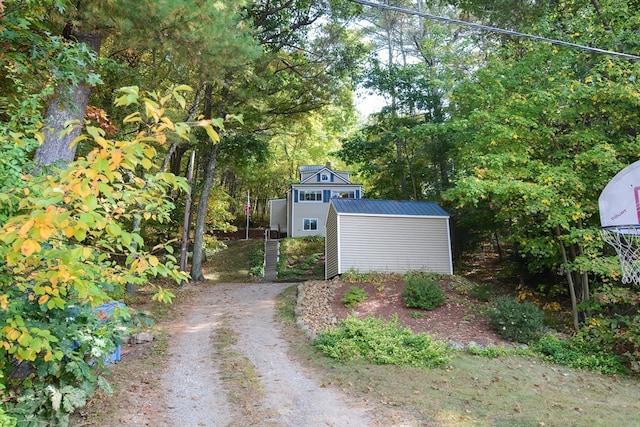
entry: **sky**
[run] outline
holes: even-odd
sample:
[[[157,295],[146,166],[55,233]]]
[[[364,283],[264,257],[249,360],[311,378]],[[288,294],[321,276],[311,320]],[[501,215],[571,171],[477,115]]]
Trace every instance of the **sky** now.
[[[354,102],[356,109],[363,119],[366,119],[370,114],[378,112],[383,108],[387,103],[383,97],[378,95],[373,94],[369,94],[365,89],[359,89],[354,92]]]

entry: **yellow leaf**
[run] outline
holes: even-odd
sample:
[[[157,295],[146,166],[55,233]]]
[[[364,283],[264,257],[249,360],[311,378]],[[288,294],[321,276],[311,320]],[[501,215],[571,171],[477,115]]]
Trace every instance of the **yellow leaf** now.
[[[30,256],[35,252],[40,251],[41,247],[36,241],[30,239],[26,239],[22,244],[20,250],[21,248],[21,253],[26,257]]]
[[[8,340],[9,339],[10,341],[14,341],[20,337],[20,332],[16,329],[8,327],[9,329],[5,334]]]
[[[141,122],[142,120],[139,112],[134,112],[123,119],[123,123],[128,123]]]
[[[157,257],[155,256],[150,256],[149,259],[149,263],[152,267],[156,267],[159,265],[159,261]]]
[[[136,271],[140,274],[144,273],[148,265],[148,262],[144,259],[139,259],[139,260]]]
[[[28,221],[22,226],[18,232],[18,236],[23,238],[27,236],[28,231],[32,228],[34,224],[34,220],[32,219]]]
[[[49,227],[45,225],[41,225],[43,226],[39,227],[40,238],[43,240],[47,240],[51,237],[52,233],[52,228]]]
[[[45,295],[47,294],[43,295],[38,299],[38,304],[41,305],[45,304],[49,299],[49,295]]]
[[[111,170],[118,168],[123,158],[122,153],[120,150],[116,150],[112,152],[111,159],[111,163],[113,167],[113,169]]]

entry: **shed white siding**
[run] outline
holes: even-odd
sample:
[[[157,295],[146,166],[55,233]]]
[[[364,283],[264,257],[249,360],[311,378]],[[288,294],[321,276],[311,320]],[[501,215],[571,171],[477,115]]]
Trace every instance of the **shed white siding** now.
[[[444,274],[453,274],[453,268],[450,245],[449,217],[442,215],[429,216],[419,215],[405,215],[340,212],[331,204],[327,218],[326,241],[326,278],[331,278],[344,273],[352,269],[361,272],[390,272],[405,273],[411,271],[423,271]]]

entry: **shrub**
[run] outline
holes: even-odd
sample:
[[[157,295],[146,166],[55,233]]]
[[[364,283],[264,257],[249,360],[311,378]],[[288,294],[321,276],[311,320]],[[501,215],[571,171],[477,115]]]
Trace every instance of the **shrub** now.
[[[249,260],[250,264],[249,275],[256,277],[264,277],[264,246],[258,246],[251,251],[249,255]]]
[[[489,283],[490,284],[479,285],[475,286],[470,290],[469,295],[473,298],[486,302],[490,301],[493,296],[494,292],[494,285]]]
[[[596,371],[605,374],[625,373],[626,369],[621,359],[612,352],[603,349],[585,340],[582,336],[578,335],[574,336],[567,340],[564,340],[555,335],[547,334],[542,337],[536,342],[532,344],[532,349],[542,356],[546,360],[576,369],[586,369]]]
[[[579,336],[590,346],[616,355],[626,367],[635,373],[640,373],[640,314],[615,314],[610,317],[602,316],[593,317],[586,323],[583,329],[579,332]]]
[[[518,303],[513,297],[503,296],[496,299],[491,309],[488,313],[491,325],[503,338],[514,342],[529,343],[539,338],[544,328],[544,312],[530,302]]]
[[[450,350],[446,343],[434,340],[427,334],[413,334],[410,329],[401,327],[395,318],[388,322],[371,317],[360,320],[354,316],[350,316],[341,323],[340,327],[320,335],[313,342],[314,346],[328,356],[345,362],[361,360],[375,364],[407,365],[430,368],[444,365],[450,361]]]
[[[343,302],[345,306],[351,308],[357,306],[361,302],[367,299],[368,295],[364,289],[356,286],[351,286],[348,291],[343,297],[341,301]]]
[[[157,173],[152,164],[157,155],[154,146],[171,134],[188,139],[190,125],[172,122],[161,115],[170,99],[183,100],[180,87],[171,89],[167,97],[156,94],[139,94],[137,88],[123,88],[115,104],[123,107],[140,106],[141,111],[132,113],[125,125],[137,130],[132,140],[108,140],[101,129],[91,126],[84,127],[92,150],[61,169],[53,168],[42,174],[21,176],[22,185],[0,195],[0,368],[1,407],[5,414],[19,420],[21,425],[67,425],[70,413],[83,406],[96,390],[111,391],[100,370],[118,344],[118,332],[115,322],[97,322],[93,309],[121,294],[126,286],[147,284],[150,277],[161,276],[181,281],[188,277],[176,268],[171,246],[159,245],[151,248],[132,224],[137,219],[166,224],[174,207],[169,193],[187,189],[187,181],[168,173]],[[21,144],[19,133],[0,133],[0,147]],[[150,283],[156,292],[153,298],[160,302],[170,302],[174,294]],[[212,122],[204,121],[198,124],[214,134]],[[115,317],[126,321],[130,313],[122,309]],[[28,171],[31,164],[11,165]],[[137,133],[138,128],[145,128],[149,131]],[[36,128],[27,133],[35,135]]]
[[[447,300],[444,291],[440,289],[438,279],[436,275],[414,274],[408,274],[405,278],[406,283],[403,292],[403,297],[406,307],[411,308],[418,308],[428,310],[432,310],[443,304]]]

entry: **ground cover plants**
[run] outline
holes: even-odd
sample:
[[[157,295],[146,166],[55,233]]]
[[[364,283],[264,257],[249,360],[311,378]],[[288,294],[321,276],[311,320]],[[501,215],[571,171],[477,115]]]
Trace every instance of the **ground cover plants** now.
[[[321,236],[306,236],[308,237],[286,238],[281,240],[280,245],[280,255],[277,268],[278,280],[286,281],[307,280],[320,279],[324,278],[324,238]]]
[[[398,324],[397,319],[393,319],[389,322],[371,317],[362,320],[355,317],[349,317],[341,323],[339,327],[322,334],[314,340],[313,345],[329,357],[345,362],[357,360],[362,360],[375,364],[408,365],[431,368],[444,365],[450,361],[450,350],[445,342],[435,340],[428,334],[415,334],[410,330]]]
[[[366,291],[360,287],[355,286],[351,286],[348,292],[343,296],[342,301],[346,307],[352,308],[357,306],[360,302],[364,301],[368,297]]]

